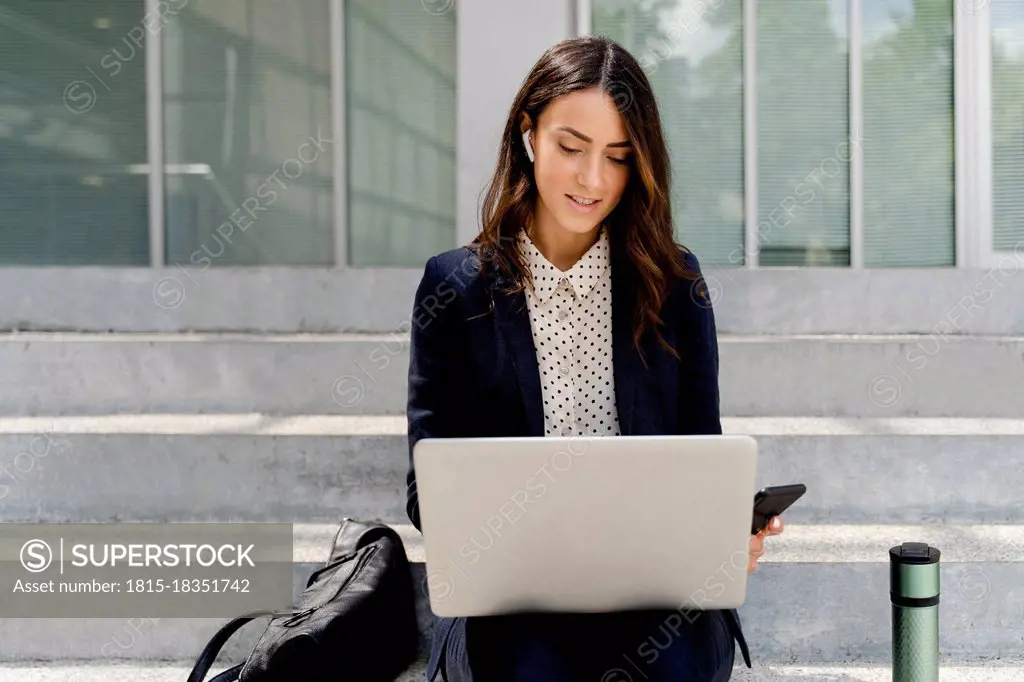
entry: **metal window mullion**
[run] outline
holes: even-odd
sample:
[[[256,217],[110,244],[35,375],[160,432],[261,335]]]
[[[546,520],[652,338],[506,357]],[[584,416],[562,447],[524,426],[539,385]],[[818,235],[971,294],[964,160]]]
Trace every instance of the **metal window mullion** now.
[[[958,3],[954,11],[954,94],[955,175],[956,267],[967,268],[983,266],[992,244],[992,151],[990,11],[969,11],[973,7]]]
[[[346,85],[344,52],[345,24],[345,13],[344,0],[329,0],[331,84],[331,111],[334,145],[333,168],[333,178],[334,268],[344,268],[348,266],[348,236],[347,163],[346,106],[345,89]]]
[[[975,224],[968,203],[971,192],[972,175],[969,169],[971,160],[969,135],[971,131],[970,114],[972,107],[972,80],[970,76],[971,49],[969,18],[958,4],[954,6],[954,147],[955,261],[958,268],[969,267],[974,264],[973,248],[970,243],[968,225]]]
[[[148,192],[148,217],[150,266],[156,268],[163,267],[166,263],[165,244],[166,240],[165,203],[163,105],[162,30],[146,32],[145,52],[146,58],[146,93]],[[145,0],[145,16],[160,15],[159,0]]]
[[[849,85],[848,101],[849,109],[849,161],[850,255],[850,267],[854,269],[862,269],[865,265],[864,224],[864,182],[863,171],[864,167],[863,132],[863,69],[861,0],[849,0],[848,15],[849,43],[848,47]]]
[[[954,116],[955,154],[955,227],[957,252],[956,259],[958,267],[974,267],[978,262],[977,248],[980,243],[980,238],[976,231],[979,227],[976,206],[976,186],[977,178],[975,166],[977,159],[974,136],[977,127],[975,119],[976,104],[974,91],[976,82],[975,25],[974,16],[958,4],[954,8]]]
[[[746,268],[757,268],[759,264],[759,243],[757,231],[758,215],[758,176],[757,167],[758,161],[757,144],[758,140],[757,121],[757,19],[758,13],[757,0],[743,0],[743,20],[742,24],[743,40],[743,118],[744,122],[743,145],[744,209],[744,263]]]
[[[589,35],[592,31],[592,0],[576,0],[575,5],[575,28],[577,36],[582,36]]]
[[[979,255],[993,253],[994,233],[993,125],[992,104],[992,68],[991,27],[992,8],[990,3],[985,10],[975,15],[974,24],[975,60],[975,137],[974,164],[977,180],[976,195],[972,198],[976,205],[979,238],[978,243]],[[985,265],[979,256],[975,265]]]

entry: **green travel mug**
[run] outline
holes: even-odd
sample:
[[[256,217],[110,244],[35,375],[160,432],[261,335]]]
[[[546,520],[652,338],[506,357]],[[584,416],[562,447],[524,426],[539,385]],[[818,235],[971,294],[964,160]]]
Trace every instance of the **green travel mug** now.
[[[939,550],[925,543],[907,542],[890,549],[890,596],[892,607],[892,682],[939,682],[939,609],[940,589]]]

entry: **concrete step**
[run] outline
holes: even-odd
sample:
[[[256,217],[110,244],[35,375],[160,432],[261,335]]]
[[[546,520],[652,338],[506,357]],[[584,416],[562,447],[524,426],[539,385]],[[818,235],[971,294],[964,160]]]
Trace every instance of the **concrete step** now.
[[[739,611],[754,658],[759,662],[811,664],[885,662],[891,653],[888,548],[904,541],[926,541],[943,551],[941,568],[940,643],[943,653],[976,662],[1021,654],[1024,639],[1024,527],[932,525],[904,526],[805,526],[791,523],[783,535],[770,539],[759,570],[749,577],[748,598]],[[192,661],[209,638],[225,621],[218,619],[60,619],[0,619],[0,660],[6,663],[74,659],[95,660],[103,657],[136,661]],[[330,526],[298,527],[293,586],[297,595],[311,572],[322,566],[322,561],[306,561],[323,556],[330,542]],[[245,656],[265,626],[266,619],[245,626],[226,649],[222,659],[225,664]],[[424,585],[424,564],[416,562],[412,567],[422,633],[429,633],[432,623]],[[422,551],[418,542],[409,541],[408,552],[416,560]],[[407,527],[399,529],[406,538],[416,533]],[[423,640],[420,653],[426,652],[427,639]]]
[[[423,265],[409,268],[302,268],[280,267],[213,268],[203,271],[191,268],[6,267],[0,270],[0,290],[10,294],[0,299],[0,329],[147,332],[201,331],[280,332],[388,332],[409,328],[415,289],[423,273]],[[748,334],[937,333],[948,329],[971,334],[1024,334],[1024,278],[1008,256],[994,268],[896,268],[864,269],[807,267],[740,269],[702,257],[702,268],[712,294],[718,327],[724,333]],[[258,301],[260,305],[238,305],[242,301]]]
[[[60,661],[50,664],[0,665],[0,682],[183,682],[192,668],[184,664],[118,665]],[[759,664],[749,671],[738,658],[731,678],[732,682],[775,682],[781,680],[809,680],[815,682],[891,682],[892,675],[890,662],[863,665],[843,664],[838,663],[814,666],[777,664]],[[945,682],[1018,682],[1024,678],[1024,659],[965,662],[944,656],[940,662],[940,677]],[[426,663],[420,660],[394,682],[424,682],[426,673]],[[625,676],[616,671],[609,671],[600,682],[641,682],[644,678],[637,674]],[[222,671],[225,667],[216,667],[210,676]]]
[[[397,332],[377,335],[323,334],[270,336],[249,334],[6,334],[0,341],[0,415],[97,414],[129,412],[254,412],[278,414],[403,414],[407,403],[408,335]],[[1023,417],[1024,337],[904,336],[728,336],[720,336],[722,411],[728,416]]]
[[[96,415],[53,417],[6,417],[0,420],[0,518],[9,521],[287,521],[296,520],[333,522],[345,515],[405,522],[406,422],[403,416],[352,416],[282,417],[253,414],[227,415]],[[1024,419],[852,418],[724,418],[725,432],[754,435],[759,443],[758,486],[802,481],[809,487],[806,495],[786,516],[801,523],[899,523],[943,520],[962,523],[1024,522],[1020,493],[1024,488]]]
[[[791,521],[786,511],[787,524],[784,533],[769,540],[770,551],[761,559],[761,563],[867,563],[887,561],[889,548],[908,540],[927,542],[941,549],[943,562],[965,563],[980,562],[1024,562],[1024,524],[810,524]],[[337,530],[337,524],[296,523],[293,532],[294,544],[293,561],[303,563],[326,562],[328,550]],[[419,564],[425,560],[422,534],[410,524],[387,524],[401,536],[409,561]]]
[[[908,540],[927,542],[942,550],[942,561],[958,563],[997,562],[1024,562],[1024,524],[810,524],[791,521],[787,512],[785,533],[769,540],[770,551],[761,559],[761,564],[867,563],[887,561],[889,548]],[[338,528],[338,523],[293,523],[293,561],[296,565],[321,564],[327,560],[330,547]],[[414,564],[421,564],[426,560],[422,534],[410,524],[388,523],[402,539],[408,560]],[[295,589],[300,591],[305,584],[304,567],[295,572]]]
[[[210,639],[222,626],[239,614],[226,614],[224,618],[166,618],[152,617],[120,618],[0,618],[0,662],[55,661],[65,659],[88,660],[106,659],[133,661],[194,661]],[[217,660],[227,666],[244,659],[265,629],[269,619],[262,617],[247,624],[237,631],[223,648]],[[425,571],[423,562],[412,563],[411,578],[417,600],[417,616],[421,634],[420,655],[427,655],[433,621],[425,590]],[[293,563],[293,593],[296,597],[304,589],[310,575],[325,564],[321,561]],[[328,539],[326,545],[320,545],[318,554],[324,555],[331,543]]]
[[[176,664],[116,665],[101,662],[57,661],[53,663],[30,663],[22,665],[0,665],[0,682],[186,682],[191,671],[191,662],[180,662]],[[415,663],[393,682],[423,682],[426,678],[426,660]],[[207,674],[208,680],[226,669],[229,665],[218,665]]]
[[[773,564],[768,562],[750,577],[749,597],[740,612],[752,654],[758,661],[813,663],[833,661],[857,662],[886,660],[891,650],[888,563],[859,563]],[[164,619],[132,629],[130,619],[1,619],[3,661],[95,659],[107,654],[124,660],[192,660],[226,619]],[[1020,563],[946,563],[943,567],[944,600],[940,606],[940,644],[942,652],[976,660],[1019,654],[1024,643],[1024,626],[1019,615],[1024,607],[1024,566]],[[222,661],[227,664],[245,657],[264,628],[266,618],[244,627],[225,649]],[[306,576],[319,565],[303,565]]]

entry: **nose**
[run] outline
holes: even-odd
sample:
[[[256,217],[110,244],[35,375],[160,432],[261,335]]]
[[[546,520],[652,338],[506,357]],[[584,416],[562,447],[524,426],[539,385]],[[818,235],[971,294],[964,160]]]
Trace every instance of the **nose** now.
[[[580,185],[588,190],[593,190],[596,194],[603,188],[604,180],[603,176],[604,172],[603,159],[603,155],[599,153],[594,154],[581,155],[577,176],[577,181]]]

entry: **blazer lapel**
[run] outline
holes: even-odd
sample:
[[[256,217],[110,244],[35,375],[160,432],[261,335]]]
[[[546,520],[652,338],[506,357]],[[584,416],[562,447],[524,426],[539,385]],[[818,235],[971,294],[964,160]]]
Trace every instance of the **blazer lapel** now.
[[[508,294],[492,288],[496,321],[506,344],[514,368],[527,421],[529,436],[540,437],[545,436],[542,392],[538,362],[536,356],[525,292],[520,291],[516,294]]]
[[[632,344],[633,324],[632,320],[635,307],[635,285],[630,261],[624,255],[620,255],[618,249],[612,248],[612,338],[613,349],[612,356],[617,410],[622,435],[633,435],[635,422],[634,417],[637,373],[640,368],[640,359]]]

